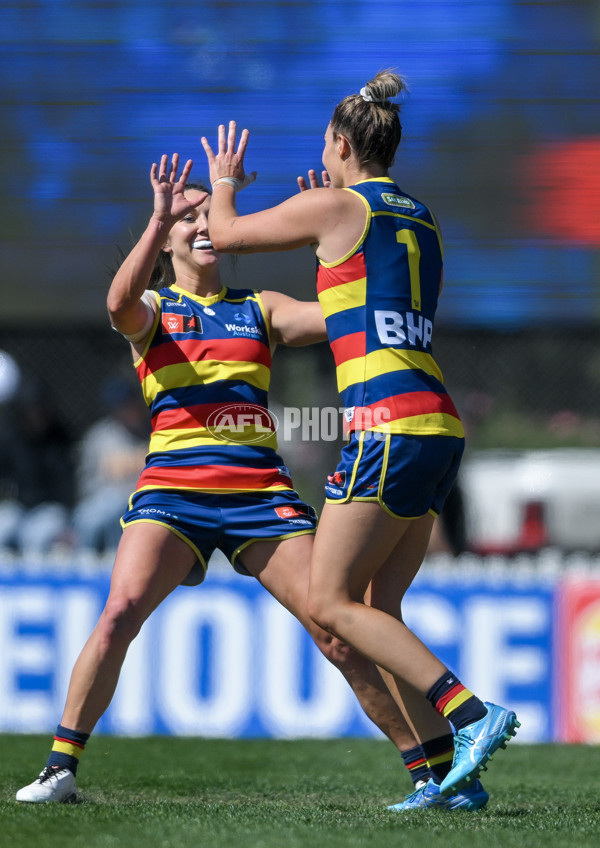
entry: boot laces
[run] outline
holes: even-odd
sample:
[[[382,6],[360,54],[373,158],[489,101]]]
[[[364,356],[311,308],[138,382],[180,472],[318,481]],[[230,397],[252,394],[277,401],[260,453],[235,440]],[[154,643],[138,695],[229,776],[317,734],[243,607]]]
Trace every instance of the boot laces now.
[[[56,776],[61,769],[57,766],[46,766],[38,779],[39,783],[44,783]]]

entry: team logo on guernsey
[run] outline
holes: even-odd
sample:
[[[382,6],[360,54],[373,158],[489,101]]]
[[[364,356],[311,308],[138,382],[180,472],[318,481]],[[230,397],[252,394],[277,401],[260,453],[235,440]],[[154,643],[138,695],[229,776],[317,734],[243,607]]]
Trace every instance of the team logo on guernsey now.
[[[279,518],[286,520],[290,523],[303,526],[313,526],[313,522],[308,519],[308,511],[304,508],[300,507],[300,508],[289,506],[282,506],[273,508]]]
[[[328,475],[327,479],[329,483],[330,483],[341,488],[345,486],[346,480],[346,471],[336,471],[332,474]]]
[[[185,333],[198,332],[202,333],[202,323],[198,316],[163,312],[162,319],[163,327],[170,333]]]
[[[381,196],[383,202],[390,206],[395,207],[409,209],[417,209],[414,203],[410,198],[390,193],[383,193]]]
[[[346,484],[346,471],[335,471],[334,473],[327,476],[327,481],[325,488],[326,493],[335,496],[339,497],[344,494],[343,490]]]
[[[277,515],[281,518],[290,518],[298,517],[302,514],[293,507],[289,506],[284,506],[280,507],[275,507],[274,509]]]
[[[208,315],[210,316],[214,316],[216,314],[214,310],[211,308],[207,306],[206,305],[203,309],[203,312]]]
[[[278,422],[275,416],[266,408],[256,404],[242,403],[238,404],[226,404],[213,411],[209,416],[206,422],[206,429],[218,440],[242,444],[246,444],[264,441],[273,436],[278,426]]]

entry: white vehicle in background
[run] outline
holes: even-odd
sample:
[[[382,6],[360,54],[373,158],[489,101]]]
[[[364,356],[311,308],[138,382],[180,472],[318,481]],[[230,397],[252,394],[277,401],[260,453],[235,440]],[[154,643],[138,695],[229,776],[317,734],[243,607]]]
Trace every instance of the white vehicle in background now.
[[[482,555],[495,553],[508,555],[521,552],[532,552],[549,547],[567,551],[600,552],[600,449],[558,449],[518,451],[501,450],[467,453],[462,463],[460,480],[464,497],[469,548]]]

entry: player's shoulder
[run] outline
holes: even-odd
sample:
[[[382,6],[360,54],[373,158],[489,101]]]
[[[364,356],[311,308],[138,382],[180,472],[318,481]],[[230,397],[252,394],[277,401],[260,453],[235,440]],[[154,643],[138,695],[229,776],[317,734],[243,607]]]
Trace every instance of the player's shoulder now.
[[[281,292],[270,290],[261,290],[257,293],[265,306],[272,308],[280,305],[300,303],[300,301],[288,295]]]
[[[222,300],[226,302],[240,301],[255,298],[257,291],[251,288],[234,288],[227,286]]]

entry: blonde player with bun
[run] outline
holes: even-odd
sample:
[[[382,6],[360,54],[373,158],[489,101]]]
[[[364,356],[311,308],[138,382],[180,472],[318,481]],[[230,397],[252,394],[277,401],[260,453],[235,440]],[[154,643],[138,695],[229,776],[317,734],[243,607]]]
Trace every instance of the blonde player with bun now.
[[[514,735],[519,724],[513,711],[480,700],[407,628],[402,619],[401,602],[423,561],[434,522],[456,477],[464,447],[464,430],[432,354],[435,313],[442,286],[443,257],[441,234],[435,217],[421,201],[403,191],[389,175],[402,134],[398,105],[392,100],[406,88],[401,77],[389,70],[380,72],[357,93],[347,96],[336,107],[325,133],[323,162],[329,187],[318,187],[314,171],[310,173],[310,187],[275,207],[240,217],[235,207],[235,191],[249,181],[243,167],[249,132],[243,131],[236,151],[236,122],[219,126],[217,154],[203,137],[214,192],[209,230],[214,245],[221,251],[233,253],[287,250],[314,244],[318,261],[317,289],[336,366],[338,387],[345,410],[349,439],[336,470],[329,476],[311,564],[309,612],[314,621],[373,661],[381,669],[392,694],[405,710],[421,741],[432,735],[431,706],[455,728],[453,766],[439,784],[432,780],[396,808],[409,809],[464,802],[482,806],[483,789],[476,778],[493,753]]]

